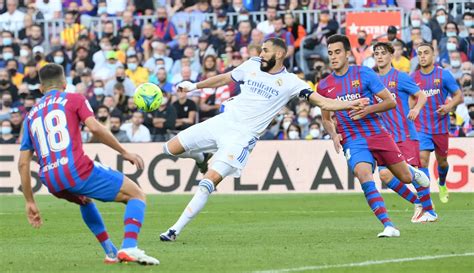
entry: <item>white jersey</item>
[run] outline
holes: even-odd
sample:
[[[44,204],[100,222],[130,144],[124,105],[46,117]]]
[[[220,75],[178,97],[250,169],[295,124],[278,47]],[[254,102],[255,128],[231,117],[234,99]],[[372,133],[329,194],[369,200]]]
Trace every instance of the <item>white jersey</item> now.
[[[291,99],[299,94],[299,92],[305,89],[311,89],[307,83],[298,78],[295,74],[287,72],[284,67],[279,73],[273,74],[261,71],[260,66],[261,63],[260,58],[253,57],[234,69],[231,73],[233,80],[240,83],[241,93],[229,101],[225,103],[224,113],[221,114],[226,120],[237,125],[238,127],[256,135],[262,134],[272,120],[287,103]]]

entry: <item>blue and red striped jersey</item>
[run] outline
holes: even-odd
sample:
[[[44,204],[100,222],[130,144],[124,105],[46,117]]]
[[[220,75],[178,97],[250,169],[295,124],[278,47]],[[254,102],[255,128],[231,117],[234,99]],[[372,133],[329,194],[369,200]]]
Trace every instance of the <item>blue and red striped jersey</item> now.
[[[46,93],[37,104],[33,107],[25,118],[23,126],[24,130],[21,143],[20,150],[34,150],[37,154],[40,167],[39,176],[48,188],[50,192],[56,192],[72,187],[88,178],[93,168],[93,162],[85,154],[82,147],[81,130],[80,126],[86,119],[94,115],[91,107],[85,97],[79,94],[67,93],[53,90]]]
[[[325,97],[342,101],[349,101],[364,98],[369,98],[370,104],[374,104],[375,100],[374,96],[385,89],[377,74],[370,68],[363,66],[350,66],[345,75],[337,76],[334,72],[318,83],[317,90],[318,93]],[[360,138],[378,134],[386,130],[381,117],[376,114],[370,114],[359,120],[351,120],[348,111],[339,111],[335,113],[337,121],[337,132],[343,136],[343,143]]]
[[[428,74],[424,74],[419,70],[415,71],[411,76],[414,81],[427,96],[427,102],[420,112],[419,116],[415,123],[418,131],[430,134],[444,134],[448,133],[449,127],[449,115],[441,115],[435,112],[440,106],[444,105],[448,97],[460,89],[453,76],[449,71],[437,66],[435,66],[433,70]]]
[[[380,113],[387,129],[392,135],[395,142],[402,142],[408,139],[414,140],[418,140],[418,137],[414,122],[408,119],[407,117],[410,110],[409,105],[409,97],[420,91],[420,89],[410,77],[405,73],[392,68],[387,74],[379,76],[384,85],[391,93],[397,103],[397,107],[388,111]]]

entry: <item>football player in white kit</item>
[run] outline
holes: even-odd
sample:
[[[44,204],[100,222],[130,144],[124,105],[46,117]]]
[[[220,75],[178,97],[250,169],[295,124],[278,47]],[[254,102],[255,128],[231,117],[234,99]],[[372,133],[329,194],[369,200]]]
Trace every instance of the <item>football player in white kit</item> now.
[[[325,110],[331,111],[361,109],[368,105],[368,99],[362,99],[351,101],[339,101],[325,98],[312,91],[309,85],[294,74],[287,71],[283,64],[287,52],[287,48],[284,40],[277,38],[270,38],[263,43],[260,58],[251,58],[230,72],[212,77],[197,83],[193,83],[186,81],[178,84],[178,88],[187,92],[198,89],[219,87],[234,81],[241,83],[241,93],[225,104],[224,112],[201,123],[195,125],[181,132],[164,145],[164,152],[177,157],[194,159],[200,169],[204,174],[204,178],[200,181],[198,190],[183,212],[177,222],[165,232],[160,235],[161,241],[175,241],[182,230],[204,207],[210,195],[218,184],[227,176],[239,177],[259,137],[264,131],[272,120],[287,103],[291,99],[296,96],[303,98]],[[204,152],[215,152],[212,165],[207,171],[207,162],[209,158],[204,156]]]

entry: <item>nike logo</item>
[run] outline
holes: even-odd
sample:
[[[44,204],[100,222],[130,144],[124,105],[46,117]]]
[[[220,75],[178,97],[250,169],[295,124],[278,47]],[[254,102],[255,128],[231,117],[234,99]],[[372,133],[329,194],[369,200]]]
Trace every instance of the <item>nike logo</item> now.
[[[414,157],[411,157],[406,160],[409,161],[410,161],[414,159]]]
[[[328,93],[332,92],[335,88],[336,87],[334,87],[330,89],[329,88]]]
[[[398,154],[399,159],[402,155],[403,154]]]

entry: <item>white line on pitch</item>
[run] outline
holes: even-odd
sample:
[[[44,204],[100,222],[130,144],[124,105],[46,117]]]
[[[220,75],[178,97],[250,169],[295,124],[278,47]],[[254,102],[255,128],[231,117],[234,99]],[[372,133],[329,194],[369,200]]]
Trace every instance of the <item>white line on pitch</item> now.
[[[252,273],[274,273],[295,272],[313,270],[313,271],[317,270],[321,270],[333,268],[358,267],[383,264],[391,263],[408,262],[424,260],[429,260],[445,258],[458,257],[470,256],[474,256],[474,252],[468,252],[470,253],[449,254],[430,256],[423,256],[407,258],[392,259],[371,261],[367,261],[358,263],[340,264],[327,265],[313,266],[308,266],[295,268],[281,269],[270,270],[260,271],[255,271]]]

